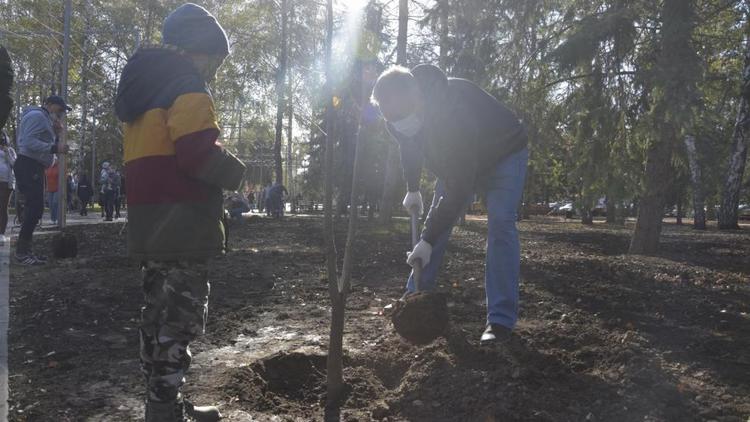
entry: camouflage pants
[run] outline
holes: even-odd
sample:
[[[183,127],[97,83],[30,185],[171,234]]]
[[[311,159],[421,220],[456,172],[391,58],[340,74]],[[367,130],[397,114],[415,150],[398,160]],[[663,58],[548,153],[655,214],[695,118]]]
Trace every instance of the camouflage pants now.
[[[163,402],[175,399],[178,395],[180,387],[185,383],[185,374],[190,365],[192,357],[189,348],[189,343],[205,331],[210,286],[208,281],[207,264],[203,262],[190,261],[168,262],[153,262],[149,261],[142,266],[145,305],[141,310],[140,337],[140,354],[141,368],[146,380],[150,400]]]

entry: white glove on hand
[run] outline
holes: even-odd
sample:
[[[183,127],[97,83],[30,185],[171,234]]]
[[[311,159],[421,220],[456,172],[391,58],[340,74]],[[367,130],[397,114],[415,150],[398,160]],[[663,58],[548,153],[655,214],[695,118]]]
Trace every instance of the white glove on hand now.
[[[410,214],[415,207],[418,212],[418,216],[422,215],[424,210],[423,205],[422,197],[420,191],[414,192],[407,192],[402,203],[404,207]]]
[[[420,259],[421,266],[424,267],[429,263],[432,251],[432,246],[427,242],[421,239],[414,248],[411,253],[407,254],[407,262],[410,266],[414,267],[416,265],[415,261]]]

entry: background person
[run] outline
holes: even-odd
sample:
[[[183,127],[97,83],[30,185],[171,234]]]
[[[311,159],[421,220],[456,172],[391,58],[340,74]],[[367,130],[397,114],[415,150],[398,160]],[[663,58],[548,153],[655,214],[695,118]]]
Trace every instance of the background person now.
[[[43,213],[44,207],[44,187],[45,169],[53,164],[55,154],[65,154],[68,150],[68,145],[58,145],[58,137],[63,129],[62,120],[67,112],[71,109],[60,96],[50,96],[45,101],[42,107],[28,107],[22,115],[19,127],[17,143],[18,149],[18,156],[14,168],[14,172],[18,191],[23,194],[25,199],[23,220],[16,247],[15,257],[18,263],[24,265],[38,265],[46,263],[46,258],[33,252],[32,243],[33,233]]]
[[[86,174],[84,172],[79,178],[76,192],[80,202],[80,216],[87,216],[88,207],[90,203],[93,196],[93,189],[90,183]]]
[[[15,180],[13,172],[13,166],[17,157],[14,149],[9,144],[7,134],[3,130],[0,134],[0,244],[3,244],[8,240],[5,234],[8,221],[8,207],[11,195],[15,187]]]
[[[104,162],[102,166],[102,170],[100,174],[100,195],[105,221],[113,221],[114,203],[117,185],[112,167],[109,162]]]

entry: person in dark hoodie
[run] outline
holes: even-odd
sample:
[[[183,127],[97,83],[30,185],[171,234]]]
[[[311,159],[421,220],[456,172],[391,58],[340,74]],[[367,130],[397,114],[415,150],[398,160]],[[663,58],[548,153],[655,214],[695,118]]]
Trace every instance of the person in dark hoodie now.
[[[130,58],[121,75],[115,105],[117,116],[124,124],[124,164],[129,205],[128,250],[130,256],[141,262],[145,301],[139,326],[141,367],[147,382],[146,422],[181,422],[186,415],[201,421],[212,421],[221,418],[215,406],[196,407],[183,398],[180,391],[191,360],[189,343],[205,331],[209,290],[207,260],[225,251],[222,198],[222,189],[238,190],[246,169],[238,159],[217,144],[219,133],[212,97],[208,87],[229,51],[229,44],[223,29],[214,17],[202,7],[188,3],[172,11],[162,25],[162,46],[141,48]]]
[[[420,189],[421,170],[424,166],[438,177],[432,202],[420,240],[406,260],[413,267],[420,264],[424,266],[420,288],[426,290],[435,289],[438,272],[453,225],[464,211],[475,192],[485,193],[488,207],[488,232],[485,283],[488,308],[486,326],[480,340],[481,344],[502,343],[509,338],[517,320],[520,264],[520,246],[516,225],[517,211],[522,195],[528,158],[527,137],[524,126],[510,109],[471,81],[448,77],[438,68],[431,65],[420,65],[411,70],[400,67],[391,68],[380,75],[373,89],[372,102],[378,105],[390,132],[400,145],[401,159],[408,191],[402,205],[408,210],[422,215],[423,205]],[[415,290],[412,273],[407,282],[407,294]]]
[[[82,174],[79,178],[76,190],[80,203],[80,216],[87,216],[88,206],[93,196],[93,189],[90,183],[86,174]]]

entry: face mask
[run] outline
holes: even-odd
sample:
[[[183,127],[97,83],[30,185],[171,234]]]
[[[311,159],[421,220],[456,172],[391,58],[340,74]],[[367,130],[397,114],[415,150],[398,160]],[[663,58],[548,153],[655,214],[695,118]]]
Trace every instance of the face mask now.
[[[59,112],[52,112],[51,111],[50,116],[53,122],[58,122],[62,120],[63,118],[63,113]]]
[[[422,126],[422,122],[420,118],[414,112],[412,114],[400,120],[391,122],[392,125],[396,131],[403,135],[407,137],[412,137],[416,135],[420,130]]]

